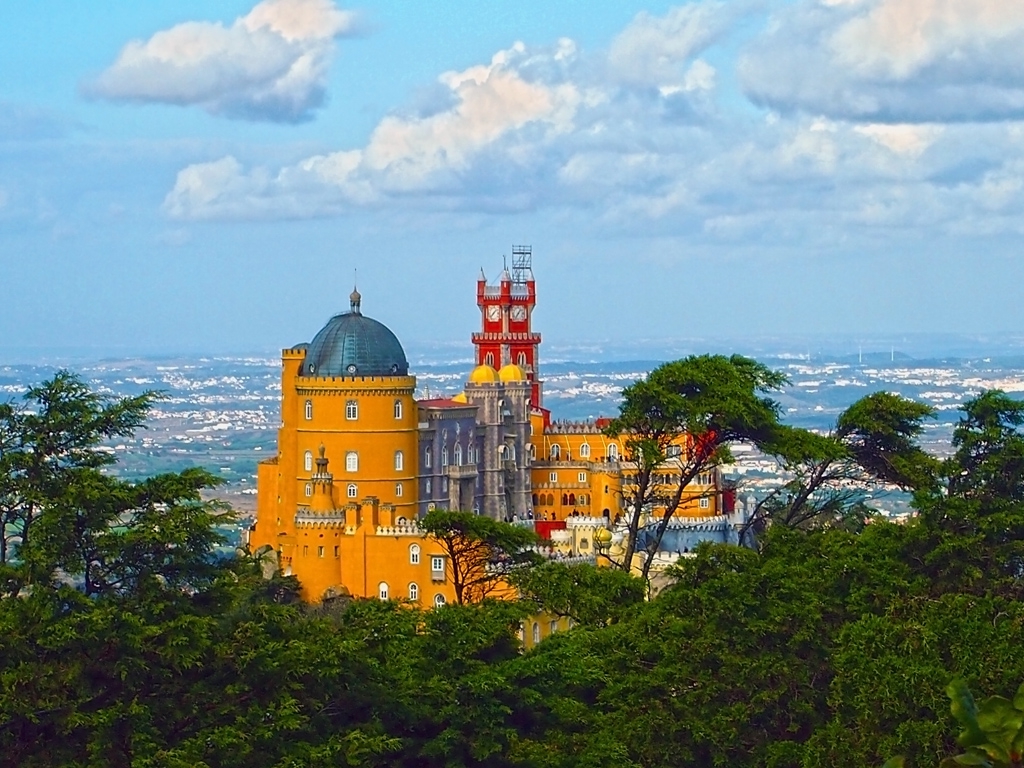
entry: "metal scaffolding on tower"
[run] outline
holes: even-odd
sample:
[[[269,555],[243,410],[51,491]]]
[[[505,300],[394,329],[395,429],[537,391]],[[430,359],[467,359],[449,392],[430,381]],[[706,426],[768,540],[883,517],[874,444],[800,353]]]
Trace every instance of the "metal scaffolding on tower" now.
[[[518,285],[525,286],[526,282],[533,279],[532,270],[532,245],[512,245],[512,272],[513,284]]]

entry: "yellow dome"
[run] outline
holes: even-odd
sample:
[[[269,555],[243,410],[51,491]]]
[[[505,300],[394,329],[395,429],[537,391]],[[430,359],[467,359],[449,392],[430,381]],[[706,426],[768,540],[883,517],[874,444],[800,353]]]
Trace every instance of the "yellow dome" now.
[[[456,395],[451,398],[453,402],[463,403],[467,403],[468,401],[466,394],[463,392]]]
[[[471,373],[469,377],[469,383],[479,384],[498,383],[498,373],[489,365],[483,364],[476,367]]]
[[[526,380],[526,376],[519,366],[511,363],[502,367],[498,373],[498,376],[501,382],[520,382]]]

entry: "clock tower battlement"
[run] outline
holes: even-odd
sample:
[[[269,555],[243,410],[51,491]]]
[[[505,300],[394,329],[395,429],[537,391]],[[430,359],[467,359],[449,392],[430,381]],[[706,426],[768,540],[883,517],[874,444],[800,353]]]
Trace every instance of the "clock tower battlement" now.
[[[488,365],[496,369],[511,363],[517,365],[524,371],[531,386],[530,401],[533,408],[542,409],[542,383],[539,377],[538,350],[542,335],[531,330],[532,314],[536,304],[536,286],[532,268],[532,246],[515,244],[512,248],[512,269],[511,274],[506,263],[497,285],[489,285],[482,269],[477,284],[477,303],[481,311],[481,332],[471,335],[476,351],[476,365]]]

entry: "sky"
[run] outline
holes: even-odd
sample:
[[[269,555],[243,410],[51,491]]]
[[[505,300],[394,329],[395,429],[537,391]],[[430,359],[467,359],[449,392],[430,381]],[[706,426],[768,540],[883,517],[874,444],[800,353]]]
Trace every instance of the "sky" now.
[[[1023,322],[1021,237],[1024,224],[1024,3],[1004,0],[751,0],[633,3],[620,0],[375,2],[349,6],[327,0],[0,1],[0,360],[57,352],[129,355],[192,351],[227,354],[272,350],[309,340],[359,283],[364,313],[383,321],[408,345],[467,340],[479,324],[474,285],[481,269],[495,279],[513,244],[532,244],[539,297],[534,323],[547,342],[628,345],[634,340],[777,334],[1019,333]]]

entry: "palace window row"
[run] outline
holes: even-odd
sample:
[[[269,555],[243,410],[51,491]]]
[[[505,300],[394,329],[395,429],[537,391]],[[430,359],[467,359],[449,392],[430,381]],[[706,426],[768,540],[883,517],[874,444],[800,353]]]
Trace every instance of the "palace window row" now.
[[[561,496],[561,502],[562,506],[587,506],[590,500],[587,494],[582,494],[568,493]],[[534,507],[550,507],[556,505],[556,496],[550,493],[546,494],[542,493],[540,494],[533,494],[532,497]]]

